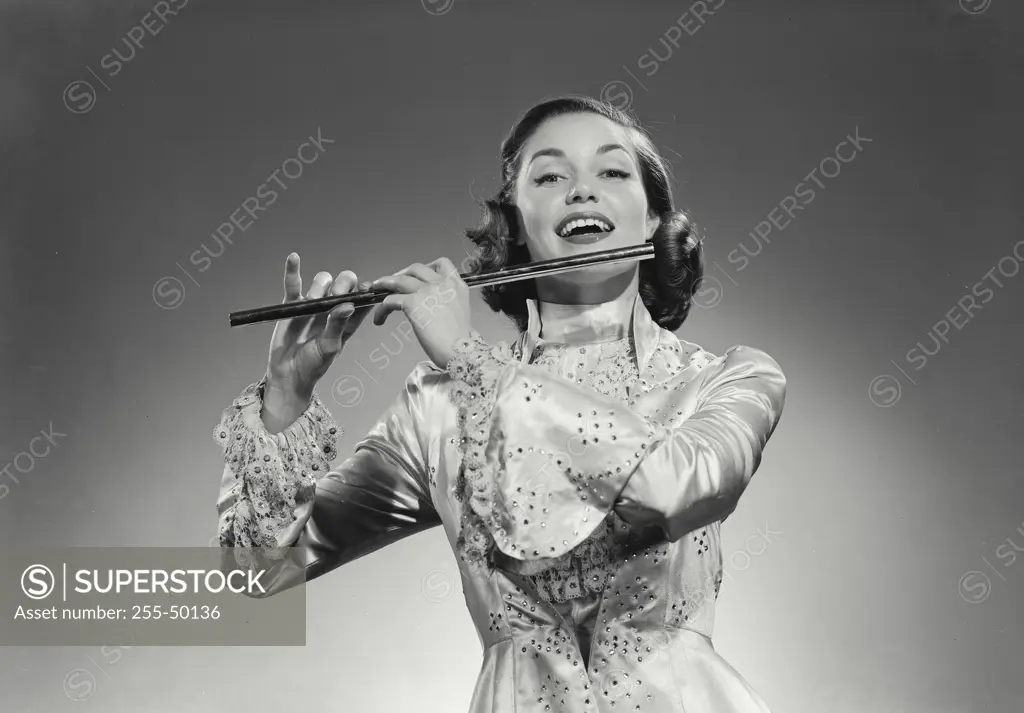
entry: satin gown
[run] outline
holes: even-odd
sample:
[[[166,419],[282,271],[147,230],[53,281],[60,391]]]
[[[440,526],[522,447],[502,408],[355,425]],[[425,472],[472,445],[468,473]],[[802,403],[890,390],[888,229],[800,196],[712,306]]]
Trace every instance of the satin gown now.
[[[717,357],[657,326],[638,295],[571,313],[561,306],[529,301],[529,326],[513,344],[488,345],[475,332],[462,342],[446,372],[424,361],[409,375],[399,395],[349,457],[332,469],[339,428],[316,393],[305,413],[281,434],[269,435],[260,418],[264,381],[249,386],[223,413],[213,437],[225,450],[218,509],[222,548],[299,547],[305,560],[278,562],[268,594],[314,578],[406,536],[441,525],[457,557],[467,606],[484,650],[469,713],[617,713],[621,711],[709,713],[765,713],[766,703],[712,647],[715,603],[722,580],[720,523],[735,509],[782,414],[786,382],[779,365],[761,350],[736,345]]]

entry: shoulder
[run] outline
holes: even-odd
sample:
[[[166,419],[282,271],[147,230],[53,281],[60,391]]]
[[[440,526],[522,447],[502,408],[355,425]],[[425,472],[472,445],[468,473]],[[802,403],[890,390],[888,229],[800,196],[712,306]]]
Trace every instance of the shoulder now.
[[[678,369],[685,369],[693,367],[699,371],[719,358],[713,353],[705,349],[700,345],[678,337],[675,333],[662,327],[656,348],[656,352],[661,354],[666,360],[675,362]]]
[[[758,348],[745,345],[733,345],[720,358],[724,364],[740,368],[748,369],[785,380],[784,372],[778,362],[766,352]]]
[[[734,345],[725,350],[724,354],[714,359],[703,372],[704,377],[701,389],[716,392],[720,389],[727,389],[731,394],[736,388],[766,396],[780,407],[784,401],[787,387],[787,380],[784,372],[776,360],[763,350],[745,345]]]
[[[785,381],[785,375],[779,363],[765,351],[755,347],[739,344],[729,346],[720,356],[693,342],[681,338],[669,330],[662,329],[657,349],[678,359],[681,368],[693,367],[698,371],[703,371],[709,367],[720,367],[727,372],[746,372],[752,375],[765,375]]]

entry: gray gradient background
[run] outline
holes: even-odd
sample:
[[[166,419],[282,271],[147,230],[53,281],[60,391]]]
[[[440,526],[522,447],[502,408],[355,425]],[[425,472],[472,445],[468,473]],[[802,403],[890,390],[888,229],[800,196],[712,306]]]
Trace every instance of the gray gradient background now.
[[[677,199],[705,228],[709,272],[723,288],[679,332],[714,353],[739,342],[765,349],[789,375],[788,405],[758,475],[724,530],[726,571],[714,641],[718,649],[780,713],[1024,711],[1024,564],[995,554],[1010,539],[1024,548],[1024,488],[1021,483],[1023,275],[1004,279],[991,298],[916,372],[905,356],[919,342],[935,351],[929,332],[1021,240],[1023,7],[1013,0],[951,0],[879,2],[729,0],[648,77],[637,64],[691,3],[490,1],[347,3],[192,2],[144,45],[85,114],[71,113],[61,100],[65,86],[94,69],[153,3],[0,2],[0,176],[0,390],[0,465],[10,463],[48,423],[66,436],[0,499],[0,530],[7,545],[205,545],[213,534],[221,455],[210,435],[222,409],[264,370],[270,325],[229,329],[227,312],[279,301],[284,258],[293,249],[302,255],[304,276],[350,268],[368,279],[444,255],[460,261],[479,198],[495,190],[498,144],[517,116],[535,101],[564,91],[598,95],[609,82],[622,82],[675,172]],[[364,558],[309,585],[306,648],[3,648],[0,709],[19,713],[61,711],[463,711],[468,704],[481,657],[446,540],[436,529]],[[422,352],[399,335],[395,316],[381,329],[367,322],[325,379],[320,391],[347,432],[340,449],[347,453],[393,397]],[[201,275],[187,259],[317,127],[335,142]],[[857,127],[872,140],[741,272],[728,256],[757,224]],[[474,297],[474,325],[490,338],[511,338],[513,328]],[[174,310],[156,306],[152,286],[165,275],[183,280],[184,300]],[[71,701],[62,682],[76,668],[79,682],[95,677],[86,701]],[[333,380],[358,377],[365,387],[357,404],[348,390],[332,399]],[[383,343],[398,354],[385,370],[368,358]],[[890,383],[869,393],[871,380],[887,373],[901,384],[899,401]]]

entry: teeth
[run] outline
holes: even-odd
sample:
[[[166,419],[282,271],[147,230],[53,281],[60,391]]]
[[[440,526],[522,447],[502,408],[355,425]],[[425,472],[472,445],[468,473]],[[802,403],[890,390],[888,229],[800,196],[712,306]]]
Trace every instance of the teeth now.
[[[559,232],[560,237],[565,237],[573,230],[579,227],[590,226],[594,226],[605,232],[611,231],[611,226],[599,219],[586,218],[588,219],[578,219],[568,222]]]

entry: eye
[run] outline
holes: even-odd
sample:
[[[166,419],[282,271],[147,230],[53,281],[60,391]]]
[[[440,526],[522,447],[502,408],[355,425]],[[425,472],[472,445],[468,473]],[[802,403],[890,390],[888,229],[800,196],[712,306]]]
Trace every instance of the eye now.
[[[543,184],[551,183],[561,177],[557,174],[549,172],[541,175],[534,180],[535,185],[545,185]]]
[[[606,175],[613,178],[625,179],[630,177],[631,174],[625,171],[617,169],[608,169],[604,171],[603,170],[602,175]]]

